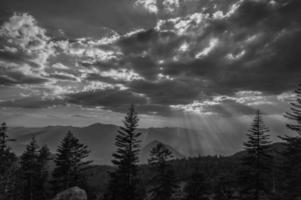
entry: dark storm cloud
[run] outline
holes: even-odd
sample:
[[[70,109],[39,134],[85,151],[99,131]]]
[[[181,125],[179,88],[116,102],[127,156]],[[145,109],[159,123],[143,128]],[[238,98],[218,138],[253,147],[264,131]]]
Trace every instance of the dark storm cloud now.
[[[71,76],[68,74],[61,74],[57,73],[59,74],[51,74],[47,76],[50,78],[52,78],[60,80],[66,80],[73,81],[77,81],[76,77]]]
[[[107,90],[98,90],[83,92],[69,94],[65,99],[68,103],[76,104],[90,107],[97,106],[102,106],[106,108],[112,108],[117,107],[121,105],[138,104],[144,104],[146,103],[146,99],[142,96],[131,92],[126,90],[109,89]]]
[[[175,33],[171,32],[161,32],[157,31],[154,29],[150,29],[148,30],[142,31],[135,34],[129,37],[127,37],[121,38],[117,44],[118,45],[120,46],[122,50],[126,55],[131,54],[141,54],[141,52],[146,52],[153,56],[157,58],[163,58],[167,57],[172,56],[174,52],[171,50],[174,50],[179,45],[182,40],[182,38],[177,36]]]
[[[242,27],[251,26],[255,26],[256,24],[261,22],[271,14],[271,6],[269,5],[269,1],[246,1],[241,4],[241,5],[235,14],[231,17],[233,19],[231,19],[235,26],[244,26]]]
[[[177,62],[172,62],[164,67],[163,73],[174,76],[184,73],[188,75],[206,79],[210,82],[209,92],[215,92],[220,93],[222,91],[231,93],[241,90],[255,90],[264,91],[270,93],[280,93],[284,91],[289,90],[299,81],[301,72],[300,66],[301,62],[299,54],[300,50],[300,20],[291,16],[299,16],[296,6],[301,7],[297,1],[287,1],[285,6],[273,7],[267,1],[263,2],[259,1],[244,1],[232,17],[222,20],[226,28],[220,29],[212,29],[213,24],[208,26],[210,37],[215,36],[220,40],[220,44],[207,57],[190,61],[185,63]],[[229,61],[226,59],[227,53],[233,53],[245,50],[245,53],[240,60]],[[255,34],[259,35],[255,39],[248,44],[242,43]],[[292,13],[283,13],[290,8]],[[207,36],[202,36],[203,39]]]
[[[39,84],[47,82],[48,80],[44,78],[37,77],[26,75],[20,72],[14,72],[3,70],[3,69],[1,70],[0,81],[0,85],[5,85],[7,86],[19,84],[21,85],[26,84]]]
[[[123,62],[128,63],[128,67],[132,68],[143,77],[150,80],[154,80],[160,72],[158,62],[160,59],[164,59],[172,57],[175,53],[176,50],[183,41],[183,39],[172,32],[161,32],[153,29],[149,29],[151,30],[142,31],[129,37],[122,38],[116,43],[121,49],[124,54],[127,55],[124,59]],[[121,64],[118,66],[125,66]]]
[[[210,99],[212,95],[228,95],[233,96],[236,92],[250,90],[261,91],[265,94],[278,94],[293,89],[300,79],[301,71],[300,66],[301,62],[299,54],[301,52],[300,45],[301,28],[300,24],[299,11],[301,7],[299,2],[295,0],[289,1],[276,1],[276,5],[269,1],[259,1],[247,0],[237,4],[237,8],[230,17],[212,18],[217,9],[207,9],[211,17],[207,21],[205,26],[192,28],[191,33],[179,35],[171,22],[166,31],[159,28],[142,31],[126,37],[122,37],[115,45],[119,46],[124,55],[118,63],[110,66],[117,68],[129,68],[133,70],[145,79],[124,84],[132,91],[146,95],[151,104],[165,106],[181,104],[189,104],[196,100],[203,100]],[[252,113],[253,109],[241,104],[223,102],[228,106],[241,113]],[[196,54],[206,48],[212,39],[218,40],[217,45],[206,55],[200,58],[195,58]],[[215,110],[221,113],[225,113],[223,106],[211,106],[211,111]],[[220,11],[227,12],[233,4],[227,4],[219,7]],[[185,42],[190,46],[185,52],[179,52],[179,48]],[[93,78],[106,82],[104,78],[90,75],[89,79]],[[195,22],[186,20],[189,28],[195,26]],[[158,79],[159,74],[170,77],[167,79]],[[110,65],[104,64],[100,69],[104,69]],[[161,59],[166,61],[162,64],[158,63]]]
[[[14,63],[20,65],[26,64],[32,67],[37,69],[41,67],[42,66],[38,63],[31,61],[34,57],[35,56],[29,55],[21,51],[13,52],[3,51],[1,52],[0,53],[0,60],[5,60],[3,61]],[[1,42],[0,45],[1,46],[2,46]]]
[[[65,105],[70,104],[83,106],[89,108],[100,107],[104,109],[122,113],[127,112],[130,104],[135,104],[137,111],[141,114],[148,114],[155,115],[170,116],[176,114],[178,111],[171,110],[168,106],[164,105],[156,104],[146,104],[147,99],[140,95],[133,93],[129,91],[121,90],[110,89],[106,90],[101,90],[82,92],[66,94],[63,98],[58,98],[50,99],[52,98],[30,97],[26,97],[14,100],[2,101],[0,104],[1,107],[26,108],[30,108],[34,109],[51,107],[59,105]]]
[[[142,114],[150,114],[155,115],[157,114],[165,116],[169,116],[176,113],[176,111],[171,110],[168,106],[159,104],[151,103],[147,103],[147,98],[136,93],[131,92],[126,90],[121,90],[110,89],[106,90],[99,90],[86,92],[82,92],[70,94],[65,98],[65,102],[72,104],[80,105],[88,107],[93,107],[97,106],[110,110],[117,112],[121,112],[123,113],[127,111],[130,104],[135,104],[138,112]]]
[[[136,72],[148,80],[145,81],[135,81],[128,85],[130,89],[147,95],[151,102],[162,105],[189,104],[194,100],[213,95],[233,95],[237,92],[247,90],[261,91],[267,94],[278,94],[290,90],[296,86],[301,77],[300,42],[301,36],[300,13],[301,6],[299,1],[276,1],[276,5],[268,1],[243,1],[232,16],[219,19],[210,19],[202,34],[193,38],[186,35],[178,36],[171,31],[151,30],[139,33],[120,41],[120,45],[125,53],[132,55],[129,61]],[[192,58],[196,51],[193,43],[200,44],[213,38],[218,38],[218,44],[208,55],[198,59]],[[191,45],[185,57],[180,56],[178,61],[169,60],[162,65],[157,64],[160,58],[168,59],[172,55],[177,56],[177,51],[182,41],[188,41]],[[252,113],[253,109],[248,106],[231,103],[224,103],[238,112],[247,113]],[[153,81],[159,73],[172,77],[173,81]],[[212,109],[222,113],[223,106],[212,106]],[[181,84],[182,77],[186,77],[186,81]],[[141,56],[140,52],[147,52],[145,56]],[[164,49],[160,55],[160,48]]]
[[[88,74],[87,75],[86,80],[89,81],[99,81],[109,83],[116,83],[116,82],[120,83],[120,81],[117,81],[110,77],[104,77],[100,75],[97,73],[90,73]]]
[[[0,102],[0,106],[3,107],[8,107],[23,108],[36,109],[41,108],[45,108],[54,106],[58,105],[62,105],[64,104],[63,100],[57,99],[53,99],[37,97],[24,97],[24,98],[13,100]]]
[[[151,103],[155,104],[164,105],[169,106],[167,105],[182,104],[187,104],[191,103],[194,99],[198,99],[199,95],[201,91],[199,86],[195,84],[195,82],[188,80],[165,80],[153,82],[151,81],[134,81],[128,85],[132,88],[130,89],[136,92],[145,94],[149,98]]]
[[[225,100],[221,102],[217,105],[210,105],[204,106],[204,112],[210,112],[221,115],[227,117],[234,117],[238,115],[253,115],[255,112],[257,110],[249,106],[239,103],[236,102],[232,100]]]
[[[132,69],[133,69],[143,77],[149,80],[153,80],[156,79],[157,76],[160,71],[159,72],[159,68],[155,60],[150,57],[146,56],[145,57],[139,56],[132,56],[134,57],[129,57],[129,62]]]
[[[51,28],[61,28],[67,32],[66,38],[69,46],[62,50],[62,55],[55,57],[51,63],[61,62],[70,68],[62,73],[55,73],[49,69],[48,79],[77,81],[81,84],[92,82],[102,82],[113,86],[120,85],[124,86],[127,90],[111,89],[86,91],[68,94],[60,94],[64,102],[90,107],[97,106],[123,113],[131,102],[137,104],[142,113],[157,113],[167,115],[172,113],[171,105],[184,105],[191,104],[195,101],[211,101],[213,96],[220,96],[224,95],[234,97],[240,91],[260,91],[264,95],[277,95],[292,89],[300,81],[301,71],[300,48],[301,22],[301,4],[299,0],[275,1],[268,0],[218,1],[206,0],[198,1],[194,0],[181,2],[181,7],[171,14],[163,14],[160,10],[156,20],[153,14],[138,11],[133,8],[133,2],[110,0],[91,1],[87,10],[88,4],[82,1],[72,1],[74,8],[68,7],[71,1],[65,0],[56,6],[55,1],[45,1],[43,9],[39,10],[42,2],[35,0],[31,0],[25,4],[21,3],[17,6],[16,0],[1,4],[12,5],[20,11],[28,9],[51,34]],[[220,113],[226,116],[231,116],[231,112],[236,113],[251,114],[254,110],[250,106],[231,100],[226,100],[214,105],[210,104],[204,106],[204,112]],[[139,27],[146,28],[131,34],[121,35],[117,40],[104,45],[99,45],[96,40],[72,40],[71,37],[88,36],[111,35],[113,29],[121,34]],[[32,59],[18,53],[0,54],[2,60],[35,66],[25,62]],[[124,69],[136,73],[140,76],[135,79],[128,79],[127,75],[119,77],[115,74]],[[7,76],[3,76],[1,81],[11,85]],[[103,73],[111,70],[115,71],[109,75],[104,77]],[[50,36],[51,42],[58,42]],[[81,57],[79,51],[85,52]]]
[[[98,90],[82,92],[79,92],[67,94],[62,98],[53,98],[55,99],[47,98],[43,98],[35,96],[36,97],[26,97],[14,100],[0,102],[0,105],[3,107],[31,108],[38,108],[49,107],[57,105],[63,105],[72,104],[79,105],[87,107],[94,107],[98,106],[107,109],[116,111],[121,112],[127,111],[130,104],[136,104],[138,105],[146,103],[146,99],[142,96],[125,90],[111,89],[105,90]]]
[[[18,0],[3,0],[0,4],[2,18],[4,18],[3,14],[14,12],[29,12],[42,24],[48,29],[50,33],[60,36],[58,30],[62,30],[70,37],[84,37],[88,36],[93,37],[98,37],[110,33],[114,30],[120,33],[125,33],[137,27],[152,27],[155,23],[156,18],[153,15],[133,9],[133,1],[129,0],[91,0],[87,1],[77,0],[43,0],[45,1],[35,0],[20,1]]]

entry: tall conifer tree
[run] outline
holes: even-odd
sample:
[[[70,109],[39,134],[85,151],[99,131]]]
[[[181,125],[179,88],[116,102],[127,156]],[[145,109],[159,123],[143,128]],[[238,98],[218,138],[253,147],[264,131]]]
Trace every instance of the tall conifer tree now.
[[[0,126],[0,199],[7,199],[7,200],[11,199],[14,195],[15,191],[16,169],[17,171],[15,160],[16,162],[16,157],[14,153],[11,150],[8,144],[8,142],[13,141],[15,140],[9,138],[7,132],[7,126],[5,122],[3,122]]]
[[[55,161],[56,166],[52,174],[52,187],[54,194],[74,186],[78,186],[86,189],[87,185],[86,184],[85,171],[89,168],[92,161],[88,160],[87,159],[89,155],[90,151],[86,145],[80,143],[78,139],[69,131],[61,143],[57,150]]]
[[[5,122],[3,122],[0,127],[0,161],[1,159],[0,166],[0,177],[4,176],[6,171],[8,167],[9,169],[9,165],[11,165],[15,159],[16,158],[14,154],[9,147],[8,142],[13,140],[8,138],[7,131],[7,126]]]
[[[174,171],[172,167],[167,161],[173,158],[173,156],[170,150],[166,148],[163,144],[159,143],[154,147],[151,151],[149,162],[151,168],[154,172],[155,173],[151,180],[150,195],[150,199],[153,200],[168,200],[172,199],[173,194],[175,193],[178,187],[175,176]]]
[[[39,198],[39,192],[38,188],[40,183],[39,180],[39,171],[40,167],[38,162],[39,154],[39,147],[34,137],[33,137],[30,143],[26,147],[26,151],[22,154],[21,159],[21,164],[22,178],[23,186],[22,195],[24,200],[38,200]]]
[[[19,175],[17,182],[19,182],[17,187],[22,190],[21,193],[22,199],[27,200],[44,200],[49,198],[48,190],[47,184],[48,182],[48,162],[50,159],[50,154],[49,150],[46,145],[40,149],[35,138],[33,137],[31,141],[27,146],[25,152],[21,156]]]
[[[37,172],[38,174],[38,178],[39,184],[38,184],[39,198],[40,200],[44,200],[48,198],[49,196],[49,189],[48,185],[49,175],[48,163],[51,159],[50,156],[50,152],[47,146],[43,146],[39,151],[38,161],[39,169]]]
[[[286,148],[282,155],[284,158],[283,169],[285,177],[284,176],[283,184],[282,189],[283,187],[283,199],[296,199],[301,198],[301,83],[296,91],[295,89],[296,98],[295,102],[291,103],[291,107],[290,112],[285,113],[285,117],[292,121],[286,126],[292,131],[296,132],[296,136],[289,136],[281,137],[285,142],[285,146]]]
[[[138,180],[137,177],[137,172],[138,156],[140,148],[140,142],[139,137],[141,134],[137,130],[139,119],[132,104],[123,122],[123,126],[119,128],[118,133],[115,140],[115,144],[118,150],[113,154],[114,160],[113,158],[112,163],[116,166],[116,170],[110,174],[111,178],[105,195],[105,199],[110,200],[135,200],[139,198],[137,187]]]
[[[258,110],[255,117],[253,122],[247,134],[248,141],[244,143],[244,148],[246,151],[246,155],[242,159],[243,169],[240,174],[242,188],[241,192],[243,199],[252,200],[258,200],[262,198],[262,196],[266,196],[269,191],[268,180],[269,173],[271,168],[270,164],[272,160],[271,161],[271,156],[269,153],[269,147],[270,143],[268,134],[269,130],[263,121],[260,110]]]

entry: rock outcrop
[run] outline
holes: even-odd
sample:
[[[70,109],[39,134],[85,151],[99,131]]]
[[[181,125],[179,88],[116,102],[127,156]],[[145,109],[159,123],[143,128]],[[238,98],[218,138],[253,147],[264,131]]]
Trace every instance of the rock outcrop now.
[[[87,196],[86,192],[82,189],[78,187],[72,187],[57,194],[53,200],[87,200]]]

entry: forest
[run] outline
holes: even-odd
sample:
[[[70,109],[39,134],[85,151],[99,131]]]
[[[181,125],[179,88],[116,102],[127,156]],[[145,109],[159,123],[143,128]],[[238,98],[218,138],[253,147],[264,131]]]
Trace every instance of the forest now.
[[[115,139],[116,152],[112,156],[112,166],[97,166],[89,158],[90,151],[87,145],[82,143],[69,131],[59,145],[55,153],[50,152],[47,146],[39,146],[34,136],[21,156],[16,155],[9,144],[15,142],[14,138],[10,138],[7,124],[3,121],[0,131],[0,200],[41,200],[60,199],[58,194],[71,188],[77,187],[86,192],[88,200],[296,200],[301,199],[301,84],[295,91],[295,101],[291,103],[290,108],[284,115],[290,122],[286,125],[289,130],[295,132],[295,136],[281,136],[282,143],[273,143],[270,139],[270,131],[264,121],[264,114],[259,110],[254,114],[254,118],[247,131],[247,139],[243,144],[244,150],[232,156],[203,156],[179,159],[174,159],[172,153],[164,144],[158,143],[149,153],[148,164],[139,164],[140,140],[141,134],[138,130],[139,119],[133,104],[126,115]],[[78,197],[68,199],[82,199]]]

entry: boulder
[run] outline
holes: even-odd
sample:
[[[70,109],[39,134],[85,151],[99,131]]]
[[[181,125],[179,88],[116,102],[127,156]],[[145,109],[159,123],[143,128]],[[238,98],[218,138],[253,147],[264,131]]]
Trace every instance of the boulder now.
[[[87,200],[87,196],[86,192],[82,189],[78,187],[73,187],[68,189],[67,189],[57,194],[53,200]]]

